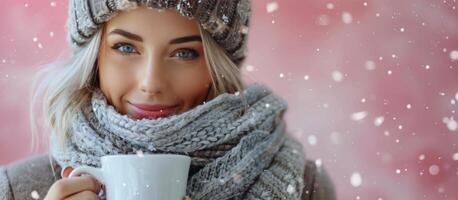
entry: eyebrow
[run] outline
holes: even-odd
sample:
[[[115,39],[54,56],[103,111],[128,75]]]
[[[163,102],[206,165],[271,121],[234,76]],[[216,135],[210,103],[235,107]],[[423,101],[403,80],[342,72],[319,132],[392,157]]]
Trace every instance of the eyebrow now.
[[[141,42],[143,42],[143,40],[141,36],[131,33],[121,29],[115,29],[109,33],[109,35],[116,34],[118,34],[130,39]],[[200,35],[191,35],[189,36],[181,37],[173,39],[169,41],[169,44],[175,44],[188,42],[197,41],[202,41],[202,39]]]

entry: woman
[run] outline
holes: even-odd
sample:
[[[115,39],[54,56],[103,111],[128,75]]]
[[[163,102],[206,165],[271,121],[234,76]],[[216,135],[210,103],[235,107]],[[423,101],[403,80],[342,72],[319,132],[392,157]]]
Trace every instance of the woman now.
[[[49,156],[39,156],[18,161],[0,169],[0,200],[42,198],[47,200],[68,199],[104,199],[102,186],[91,176],[67,177],[73,168],[83,165],[100,166],[100,156],[112,154],[159,153],[185,154],[192,158],[186,193],[192,200],[203,199],[335,199],[333,185],[323,168],[317,168],[311,160],[306,160],[301,144],[287,134],[283,115],[287,107],[286,102],[275,94],[266,86],[256,83],[247,86],[243,83],[239,69],[245,57],[251,3],[247,0],[160,0],[156,1],[110,0],[70,0],[69,4],[68,39],[74,50],[72,57],[42,70],[38,77],[44,77],[36,91],[32,103],[36,102],[39,94],[44,94],[44,119],[51,132]],[[32,105],[31,122],[35,128],[34,110]]]

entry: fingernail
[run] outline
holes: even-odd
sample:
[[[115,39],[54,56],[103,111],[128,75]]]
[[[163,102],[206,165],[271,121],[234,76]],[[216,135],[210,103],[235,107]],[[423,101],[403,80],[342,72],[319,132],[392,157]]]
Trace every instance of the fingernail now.
[[[65,166],[67,167],[62,168],[61,172],[61,176],[62,178],[67,177],[68,177],[71,172],[73,171],[73,167],[69,166]]]

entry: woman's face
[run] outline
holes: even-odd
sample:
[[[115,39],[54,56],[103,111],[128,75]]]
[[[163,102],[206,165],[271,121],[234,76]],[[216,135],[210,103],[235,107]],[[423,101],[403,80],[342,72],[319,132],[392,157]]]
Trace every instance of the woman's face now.
[[[197,21],[194,19],[190,20],[175,11],[169,10],[160,11],[141,7],[134,10],[120,13],[109,21],[107,23],[103,33],[98,59],[100,87],[110,104],[114,106],[118,112],[138,119],[145,118],[155,118],[184,112],[202,103],[206,98],[211,81],[204,57],[203,47]],[[171,109],[165,108],[157,105],[172,107]]]

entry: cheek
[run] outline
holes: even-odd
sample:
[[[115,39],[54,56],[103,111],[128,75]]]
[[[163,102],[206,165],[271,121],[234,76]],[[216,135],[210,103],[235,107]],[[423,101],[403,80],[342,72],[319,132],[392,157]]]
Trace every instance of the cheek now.
[[[121,111],[123,110],[122,103],[122,97],[129,92],[129,90],[135,82],[135,72],[130,68],[128,66],[132,65],[131,61],[127,59],[123,59],[112,57],[107,56],[99,62],[99,73],[100,87],[104,93],[107,97],[108,101],[114,105],[117,109]]]
[[[180,97],[187,105],[194,104],[198,104],[203,101],[207,93],[209,85],[211,81],[208,71],[205,65],[195,68],[189,69],[180,74],[180,76],[175,76],[173,82],[174,88],[177,94],[176,95]]]

